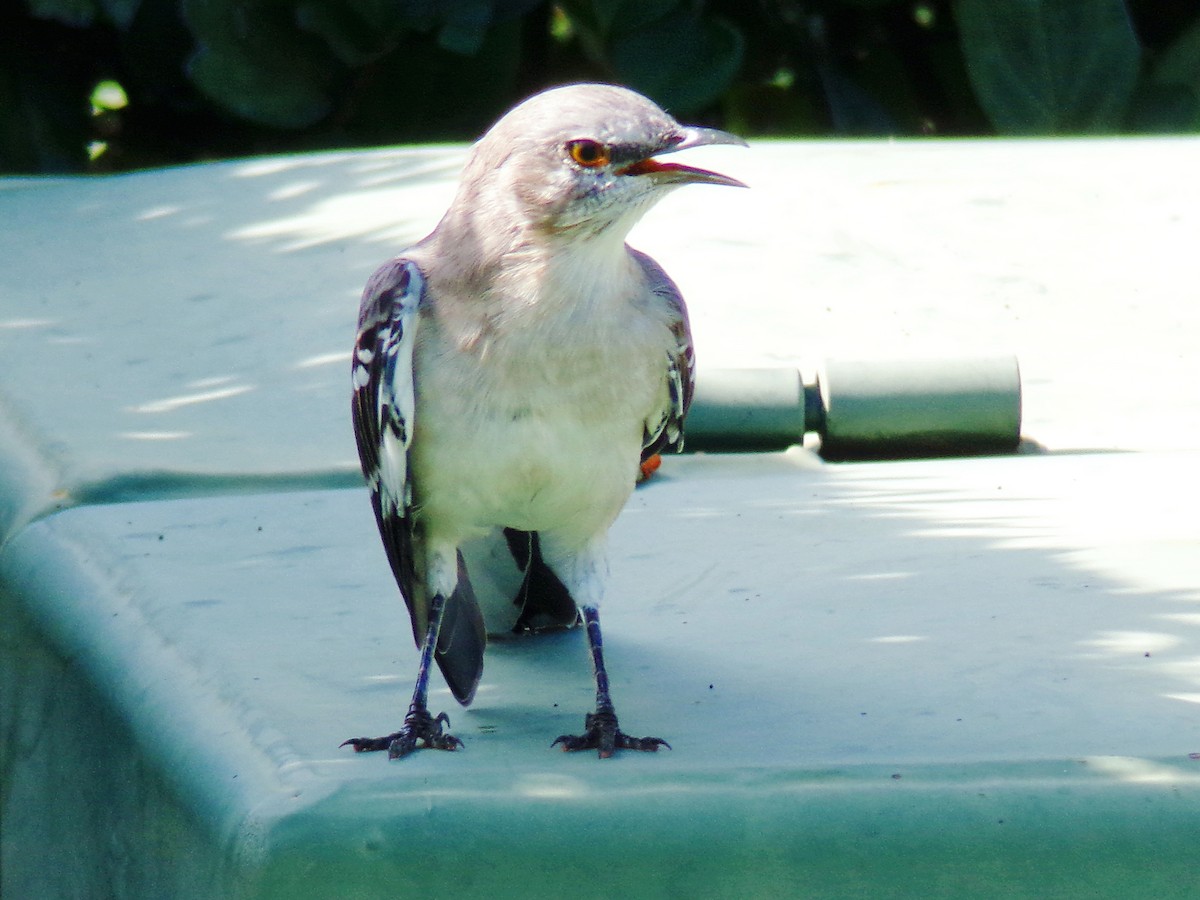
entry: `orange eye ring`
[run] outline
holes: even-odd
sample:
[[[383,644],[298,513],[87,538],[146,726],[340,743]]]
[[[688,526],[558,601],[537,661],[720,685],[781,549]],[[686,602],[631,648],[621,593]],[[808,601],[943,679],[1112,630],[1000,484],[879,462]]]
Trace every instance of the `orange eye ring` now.
[[[574,162],[586,168],[598,168],[609,164],[611,160],[611,153],[609,147],[602,143],[588,139],[571,140],[566,146],[569,155]]]

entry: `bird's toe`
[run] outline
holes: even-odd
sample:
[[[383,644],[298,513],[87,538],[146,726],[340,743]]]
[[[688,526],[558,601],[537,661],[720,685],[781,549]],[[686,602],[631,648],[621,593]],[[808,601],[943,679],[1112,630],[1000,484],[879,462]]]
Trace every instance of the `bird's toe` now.
[[[449,726],[449,718],[444,712],[434,717],[426,709],[410,708],[401,730],[378,738],[355,738],[345,741],[341,746],[352,746],[355,752],[373,752],[387,750],[389,759],[403,758],[418,749],[425,748],[452,751],[464,746],[459,738],[443,730],[443,726]]]
[[[624,749],[645,752],[655,752],[661,747],[671,748],[665,740],[655,737],[647,737],[635,738],[620,731],[615,713],[607,712],[588,713],[585,718],[585,731],[579,735],[560,735],[550,746],[560,746],[567,752],[595,749],[599,758],[611,758],[617,749]]]

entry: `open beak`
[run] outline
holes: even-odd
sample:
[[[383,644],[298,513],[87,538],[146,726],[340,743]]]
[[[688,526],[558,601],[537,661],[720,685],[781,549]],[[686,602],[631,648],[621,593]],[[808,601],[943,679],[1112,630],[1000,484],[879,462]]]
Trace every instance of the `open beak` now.
[[[663,163],[651,156],[624,167],[618,173],[624,175],[646,175],[659,184],[672,184],[676,185],[698,183],[722,185],[734,187],[748,187],[744,183],[731,177],[707,170],[676,163]],[[730,133],[711,128],[693,127],[683,127],[677,141],[659,151],[659,156],[700,146],[717,145],[729,145],[748,146],[745,140]]]

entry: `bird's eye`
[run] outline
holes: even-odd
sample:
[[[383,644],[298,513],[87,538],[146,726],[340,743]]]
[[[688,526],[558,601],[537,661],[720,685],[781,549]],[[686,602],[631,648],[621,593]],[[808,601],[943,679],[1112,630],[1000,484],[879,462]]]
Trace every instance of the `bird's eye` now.
[[[570,141],[567,145],[568,153],[575,162],[582,166],[589,168],[597,168],[608,164],[612,158],[608,146],[596,141],[584,139]]]

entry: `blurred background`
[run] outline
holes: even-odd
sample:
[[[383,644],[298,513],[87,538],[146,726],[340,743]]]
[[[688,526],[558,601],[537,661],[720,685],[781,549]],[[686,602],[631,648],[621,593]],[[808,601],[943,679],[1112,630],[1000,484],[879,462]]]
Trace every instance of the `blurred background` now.
[[[0,173],[110,172],[257,154],[477,138],[507,107],[540,88],[567,81],[594,80],[624,83],[650,96],[685,121],[725,127],[746,136],[942,136],[1173,133],[1200,131],[1200,2],[1191,0],[524,0],[1,0],[0,5]]]

